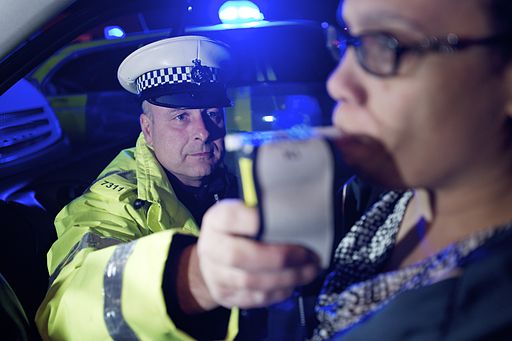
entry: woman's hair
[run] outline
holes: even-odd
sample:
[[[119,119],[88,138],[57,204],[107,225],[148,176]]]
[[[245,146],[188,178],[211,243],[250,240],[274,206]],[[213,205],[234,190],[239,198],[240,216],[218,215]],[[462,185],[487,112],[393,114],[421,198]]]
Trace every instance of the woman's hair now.
[[[484,5],[489,14],[489,19],[494,31],[498,34],[505,34],[510,35],[511,39],[508,43],[502,44],[498,47],[503,59],[503,62],[508,63],[512,58],[512,0],[484,0]]]

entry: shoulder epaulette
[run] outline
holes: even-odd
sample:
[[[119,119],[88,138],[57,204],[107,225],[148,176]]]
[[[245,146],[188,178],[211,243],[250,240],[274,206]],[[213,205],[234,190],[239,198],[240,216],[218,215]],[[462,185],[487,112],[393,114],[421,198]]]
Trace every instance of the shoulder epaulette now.
[[[90,191],[116,199],[121,200],[131,193],[136,192],[136,176],[135,172],[131,171],[116,171],[105,174],[94,181],[89,188]]]

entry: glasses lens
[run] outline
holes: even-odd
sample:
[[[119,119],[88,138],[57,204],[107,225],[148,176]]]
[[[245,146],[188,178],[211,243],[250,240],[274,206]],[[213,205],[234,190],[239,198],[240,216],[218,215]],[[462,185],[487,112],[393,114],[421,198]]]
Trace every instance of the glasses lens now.
[[[345,40],[337,27],[329,26],[326,31],[326,45],[335,61],[340,61],[344,54],[346,50],[346,44]]]
[[[398,41],[394,37],[381,33],[362,34],[359,38],[360,44],[355,45],[358,59],[364,69],[373,74],[381,76],[386,76],[393,75],[396,70],[396,53],[398,45]]]

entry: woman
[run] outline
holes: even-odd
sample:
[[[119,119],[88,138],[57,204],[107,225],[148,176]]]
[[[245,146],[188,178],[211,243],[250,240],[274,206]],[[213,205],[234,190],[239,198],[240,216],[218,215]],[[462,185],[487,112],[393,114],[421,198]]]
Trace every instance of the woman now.
[[[390,340],[495,339],[512,335],[512,219],[512,3],[508,0],[345,0],[340,8],[345,28],[335,42],[343,59],[328,81],[329,94],[338,102],[333,114],[334,125],[342,131],[344,137],[338,144],[347,162],[359,169],[362,175],[393,189],[382,197],[353,227],[337,248],[333,268],[319,296],[316,307],[319,324],[312,337],[316,340],[335,338],[362,340],[375,339]],[[206,234],[252,234],[242,226],[255,227],[258,218],[254,212],[233,203],[225,203],[217,206],[207,214],[199,244],[200,253],[204,258],[214,250],[208,246]],[[245,292],[245,305],[273,303],[287,294],[285,290],[265,291],[260,281]],[[235,296],[218,279],[210,273],[202,273],[218,301]],[[240,272],[246,271],[239,263],[230,263]]]
[[[358,222],[340,244],[335,255],[335,270],[328,276],[316,307],[320,323],[313,339],[326,339],[337,333],[339,338],[360,339],[476,339],[507,334],[512,336],[512,314],[510,294],[512,283],[512,255],[507,246],[512,244],[512,65],[510,58],[512,39],[512,4],[508,1],[466,0],[345,0],[341,11],[346,28],[340,36],[339,42],[344,58],[328,81],[329,94],[339,103],[334,112],[334,124],[346,134],[340,145],[346,156],[364,174],[396,188],[412,189],[389,193]]]

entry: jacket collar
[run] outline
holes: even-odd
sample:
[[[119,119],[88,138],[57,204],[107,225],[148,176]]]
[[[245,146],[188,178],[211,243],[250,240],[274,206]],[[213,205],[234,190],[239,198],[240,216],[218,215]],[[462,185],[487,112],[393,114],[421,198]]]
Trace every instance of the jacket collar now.
[[[151,202],[160,202],[161,200],[162,192],[167,192],[175,196],[174,191],[162,167],[157,160],[152,148],[146,143],[143,133],[140,133],[136,143],[135,153],[137,181],[138,187],[138,198]]]
[[[166,228],[181,227],[195,233],[198,231],[198,227],[194,219],[189,211],[178,199],[172,186],[167,177],[166,173],[156,158],[152,149],[146,142],[142,132],[138,137],[135,149],[136,170],[138,198],[156,205],[152,205],[149,210],[148,214],[156,214],[157,218]]]

